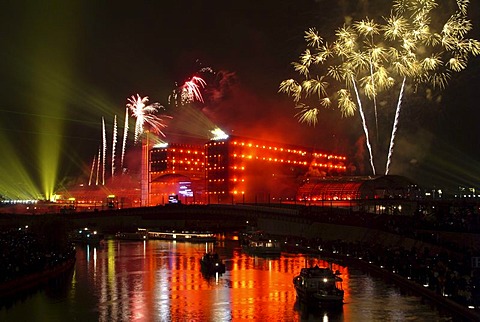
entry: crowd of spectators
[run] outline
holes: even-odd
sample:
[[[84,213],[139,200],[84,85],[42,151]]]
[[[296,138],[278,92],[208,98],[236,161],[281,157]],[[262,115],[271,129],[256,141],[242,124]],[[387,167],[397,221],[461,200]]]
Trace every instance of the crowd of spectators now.
[[[305,217],[319,222],[364,227],[399,235],[419,241],[418,245],[432,245],[419,248],[414,247],[407,249],[400,245],[384,245],[367,239],[363,241],[349,242],[342,240],[327,241],[320,238],[298,240],[294,242],[312,249],[320,249],[327,254],[337,254],[357,258],[404,277],[443,296],[448,297],[460,304],[480,309],[480,268],[475,266],[472,259],[480,256],[479,242],[480,230],[480,219],[478,209],[469,205],[464,207],[437,208],[421,209],[417,210],[413,216],[385,214],[375,214],[356,211],[330,211],[323,208],[305,208]],[[477,243],[466,244],[463,239],[466,234],[477,236]],[[456,233],[457,239],[444,240],[440,232]]]
[[[44,241],[36,234],[29,231],[28,228],[19,228],[0,231],[0,284],[29,274],[36,273],[46,270],[75,256],[75,252],[73,246],[52,249],[46,246]]]

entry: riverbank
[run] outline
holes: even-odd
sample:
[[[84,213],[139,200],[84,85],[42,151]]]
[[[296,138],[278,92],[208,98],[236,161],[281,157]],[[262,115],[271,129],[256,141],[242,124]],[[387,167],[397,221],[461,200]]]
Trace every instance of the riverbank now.
[[[448,297],[430,289],[427,284],[421,285],[414,281],[410,278],[399,275],[395,271],[387,269],[387,268],[375,265],[365,260],[342,254],[322,251],[319,256],[347,266],[358,268],[373,275],[380,276],[385,280],[393,283],[400,287],[400,288],[421,296],[435,305],[455,314],[461,321],[480,321],[480,312],[477,310],[471,309],[452,300]]]
[[[4,282],[0,284],[0,304],[6,301],[10,301],[17,296],[29,291],[33,290],[66,273],[74,267],[75,263],[75,257],[71,257],[55,265],[44,269],[44,270],[32,273]]]
[[[292,220],[282,223],[278,218],[269,220],[258,220],[258,226],[250,228],[256,231],[262,231],[270,239],[280,241],[284,252],[298,254],[302,254],[344,266],[358,269],[370,275],[380,277],[387,282],[394,284],[407,293],[419,295],[426,302],[456,317],[453,321],[480,321],[480,313],[478,309],[478,294],[473,294],[478,287],[478,279],[476,283],[471,279],[473,271],[469,266],[471,261],[459,262],[449,259],[449,255],[441,246],[432,247],[433,251],[429,249],[430,244],[416,241],[407,240],[403,237],[397,237],[385,232],[368,229],[362,232],[362,228],[328,224],[328,230],[320,223],[316,223],[302,226],[298,223],[292,225]],[[294,235],[298,231],[308,232],[310,238],[305,238],[302,234]],[[315,227],[329,232],[322,235],[315,232]],[[370,234],[376,236],[377,241],[364,237]],[[278,234],[282,225],[286,228],[283,235]],[[454,256],[459,255],[454,252],[449,253]],[[410,249],[404,248],[413,245]]]

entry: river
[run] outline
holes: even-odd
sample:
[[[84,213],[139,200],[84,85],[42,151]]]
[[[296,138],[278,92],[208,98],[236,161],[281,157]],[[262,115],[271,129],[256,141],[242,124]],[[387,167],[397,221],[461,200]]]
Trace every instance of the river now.
[[[279,258],[265,258],[248,255],[241,250],[237,241],[223,238],[216,243],[185,243],[154,240],[144,241],[123,241],[110,239],[98,246],[76,245],[76,266],[67,278],[36,291],[8,306],[2,306],[0,310],[0,321],[187,321],[323,321],[454,321],[452,316],[423,301],[420,297],[402,292],[399,288],[354,268],[344,267],[315,258],[297,254],[282,253]],[[330,266],[342,273],[345,302],[341,310],[329,311],[311,311],[297,303],[291,279],[306,265]],[[219,276],[207,277],[201,274],[199,259],[206,251],[216,252],[225,260],[227,272]]]

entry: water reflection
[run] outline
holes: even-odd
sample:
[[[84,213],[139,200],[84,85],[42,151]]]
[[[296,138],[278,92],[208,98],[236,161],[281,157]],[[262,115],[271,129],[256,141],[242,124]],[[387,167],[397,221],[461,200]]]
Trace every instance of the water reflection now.
[[[18,320],[41,321],[47,320],[110,321],[233,321],[244,320],[267,321],[371,321],[378,320],[399,321],[411,319],[419,321],[432,321],[449,320],[450,317],[441,316],[434,308],[422,303],[419,298],[402,294],[397,289],[363,273],[318,259],[282,253],[281,257],[271,258],[256,257],[245,254],[238,246],[238,242],[226,240],[215,244],[196,244],[159,241],[126,241],[108,240],[105,244],[96,247],[88,246],[77,246],[77,261],[75,270],[64,299],[51,299],[46,293],[35,294],[31,299],[17,304],[12,309],[0,311],[0,321]],[[309,308],[297,302],[292,280],[301,268],[317,264],[340,271],[343,282],[345,304],[341,310],[327,311]],[[217,252],[226,264],[226,271],[223,275],[205,276],[201,273],[200,258],[206,251]],[[30,316],[25,320],[25,314],[41,310],[42,319]]]

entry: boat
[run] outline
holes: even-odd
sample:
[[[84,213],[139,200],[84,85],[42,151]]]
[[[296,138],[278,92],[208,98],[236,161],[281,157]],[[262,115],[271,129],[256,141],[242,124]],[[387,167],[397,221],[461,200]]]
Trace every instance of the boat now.
[[[280,241],[272,239],[267,236],[263,235],[254,235],[242,242],[242,248],[248,253],[255,255],[276,256],[281,254],[281,245]]]
[[[76,230],[70,233],[69,236],[70,241],[74,243],[95,244],[100,244],[104,239],[104,235],[95,230],[93,231],[86,227],[85,228]]]
[[[339,306],[343,305],[344,293],[342,286],[342,279],[338,276],[340,275],[339,271],[333,272],[330,268],[320,267],[316,265],[316,266],[308,268],[302,268],[299,275],[298,275],[293,278],[293,282],[296,293],[298,299],[308,304],[323,306]]]
[[[148,239],[155,239],[175,241],[196,243],[201,242],[216,242],[216,235],[210,232],[182,231],[152,231],[148,230]]]
[[[127,240],[134,240],[139,241],[148,240],[148,232],[144,229],[139,229],[135,232],[118,232],[114,235],[116,239]]]
[[[200,260],[201,269],[203,274],[208,275],[213,275],[216,273],[222,274],[225,273],[226,269],[225,270],[225,265],[221,259],[219,258],[218,254],[217,254],[205,253]]]

